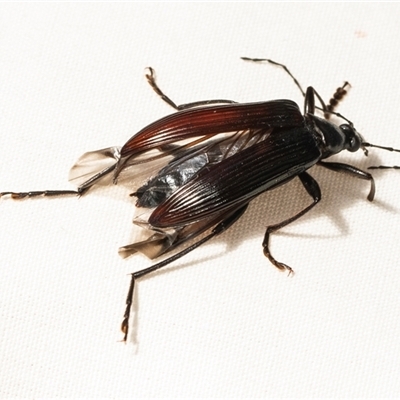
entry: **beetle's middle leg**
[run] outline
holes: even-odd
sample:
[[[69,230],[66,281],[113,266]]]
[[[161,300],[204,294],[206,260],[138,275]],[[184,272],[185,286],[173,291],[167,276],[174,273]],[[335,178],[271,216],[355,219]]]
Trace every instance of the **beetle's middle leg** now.
[[[217,100],[209,100],[201,101],[178,105],[174,102],[166,95],[165,95],[156,82],[154,69],[148,66],[149,73],[146,73],[145,75],[148,82],[153,89],[161,98],[164,101],[169,105],[178,111],[190,108],[214,104],[232,104],[237,102],[230,100],[225,100],[221,99]]]
[[[285,220],[277,224],[268,226],[266,231],[262,245],[264,254],[271,262],[274,266],[281,270],[287,270],[290,274],[294,272],[291,267],[283,263],[276,260],[271,254],[269,247],[269,242],[270,234],[289,224],[293,222],[305,214],[313,208],[321,199],[321,193],[320,188],[318,184],[307,172],[302,172],[304,173],[299,174],[299,178],[306,190],[313,199],[313,203],[308,206],[304,209],[292,217]]]

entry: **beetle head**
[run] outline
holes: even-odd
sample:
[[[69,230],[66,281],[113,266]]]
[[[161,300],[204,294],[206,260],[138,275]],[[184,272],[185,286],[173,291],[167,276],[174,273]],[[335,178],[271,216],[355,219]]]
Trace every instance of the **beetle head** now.
[[[345,137],[345,141],[343,145],[343,149],[345,149],[351,152],[354,152],[358,150],[362,147],[363,140],[362,136],[358,133],[352,125],[348,124],[343,124],[339,127],[343,133]]]

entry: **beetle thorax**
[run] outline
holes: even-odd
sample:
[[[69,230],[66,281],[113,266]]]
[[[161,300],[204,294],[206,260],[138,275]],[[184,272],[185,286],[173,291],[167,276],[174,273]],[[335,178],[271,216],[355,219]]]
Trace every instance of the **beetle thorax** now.
[[[353,152],[358,150],[361,147],[362,139],[358,132],[350,125],[346,124],[338,126],[324,119],[318,117],[312,114],[307,114],[305,118],[313,127],[315,132],[318,133],[323,144],[323,154],[322,158],[326,158],[345,150]]]

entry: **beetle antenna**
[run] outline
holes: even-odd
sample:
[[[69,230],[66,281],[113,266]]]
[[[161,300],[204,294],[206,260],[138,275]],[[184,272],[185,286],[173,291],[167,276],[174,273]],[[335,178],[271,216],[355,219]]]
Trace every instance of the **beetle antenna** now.
[[[390,147],[376,145],[366,142],[365,142],[361,144],[365,154],[368,155],[368,152],[366,148],[367,147],[377,148],[380,149],[393,152],[400,152],[400,149],[397,149]],[[400,169],[400,166],[387,166],[381,165],[379,166],[371,166],[367,168],[369,169]]]
[[[348,91],[347,89],[346,91],[346,87],[351,87],[350,83],[346,81],[341,87],[337,88],[334,94],[329,101],[327,106],[324,115],[327,120],[331,115],[331,114],[335,109],[338,105],[341,100],[347,95]]]
[[[278,66],[284,69],[284,70],[293,80],[295,84],[295,85],[299,88],[304,98],[306,94],[299,82],[295,77],[284,64],[279,63],[274,61],[270,59],[253,58],[245,57],[241,57],[241,59],[245,61],[260,62],[267,62],[274,65]]]
[[[347,93],[346,87],[351,86],[349,82],[346,81],[343,86],[338,88],[330,100],[327,107],[319,94],[314,90],[314,93],[320,102],[322,106],[315,106],[315,108],[323,112],[326,119],[328,119],[332,115],[342,119],[348,123],[353,126],[352,122],[339,113],[334,111],[334,110],[339,103]],[[245,61],[260,62],[267,62],[274,65],[282,68],[293,80],[295,84],[298,88],[302,94],[305,99],[306,93],[303,89],[299,82],[295,77],[285,65],[269,59],[254,58],[244,57],[240,58]]]
[[[365,147],[369,147],[376,148],[393,152],[400,152],[400,149],[394,149],[396,148],[382,146],[376,145],[366,142],[365,142],[361,144],[363,145],[361,146]]]

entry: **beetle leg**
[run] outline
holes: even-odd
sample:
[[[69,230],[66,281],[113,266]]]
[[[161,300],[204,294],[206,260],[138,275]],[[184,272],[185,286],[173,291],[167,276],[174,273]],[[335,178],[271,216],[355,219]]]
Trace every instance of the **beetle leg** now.
[[[185,109],[214,104],[233,104],[237,102],[230,100],[217,99],[219,100],[211,100],[201,101],[178,105],[174,102],[167,96],[165,95],[159,87],[156,82],[154,69],[148,66],[149,73],[145,75],[148,82],[153,89],[161,98],[164,101],[169,105],[178,111],[184,110]]]
[[[263,246],[264,255],[269,259],[274,266],[281,270],[287,270],[289,274],[293,273],[293,269],[289,266],[276,260],[271,254],[269,248],[269,242],[270,234],[276,231],[293,222],[305,214],[309,211],[320,201],[321,197],[321,192],[318,183],[306,172],[301,172],[298,176],[306,190],[313,199],[313,203],[308,206],[304,209],[292,217],[285,220],[277,224],[269,226],[267,228],[262,246]]]
[[[48,190],[40,191],[18,192],[2,192],[0,193],[0,197],[4,196],[9,195],[14,199],[22,199],[28,197],[46,196],[49,197],[53,196],[76,195],[82,195],[86,190],[86,189],[81,191],[77,190]]]
[[[115,169],[116,164],[111,166],[104,169],[86,181],[77,188],[77,190],[49,190],[39,191],[17,192],[0,192],[0,197],[4,196],[9,195],[14,199],[23,199],[29,197],[34,197],[43,196],[47,197],[56,196],[75,195],[80,196],[87,192],[90,187],[94,185],[95,183]]]
[[[165,266],[187,254],[212,238],[224,232],[230,227],[241,217],[248,207],[248,203],[231,213],[212,229],[211,233],[187,248],[168,258],[150,267],[131,274],[131,281],[126,301],[126,307],[121,328],[124,335],[123,341],[127,341],[129,326],[129,319],[134,297],[134,288],[136,279],[140,278]]]
[[[371,182],[371,188],[367,198],[369,201],[373,201],[375,194],[375,184],[374,179],[372,175],[353,166],[346,164],[334,162],[325,162],[321,161],[317,163],[319,165],[336,172],[344,173],[359,179],[367,180]]]
[[[133,302],[134,294],[134,288],[136,280],[141,277],[157,270],[165,266],[187,254],[209,240],[217,234],[213,230],[210,234],[205,237],[187,248],[163,261],[156,264],[150,267],[145,269],[131,274],[131,281],[126,301],[126,307],[123,319],[121,326],[121,329],[124,334],[123,342],[126,342],[127,340],[129,328],[129,322],[130,314]]]

